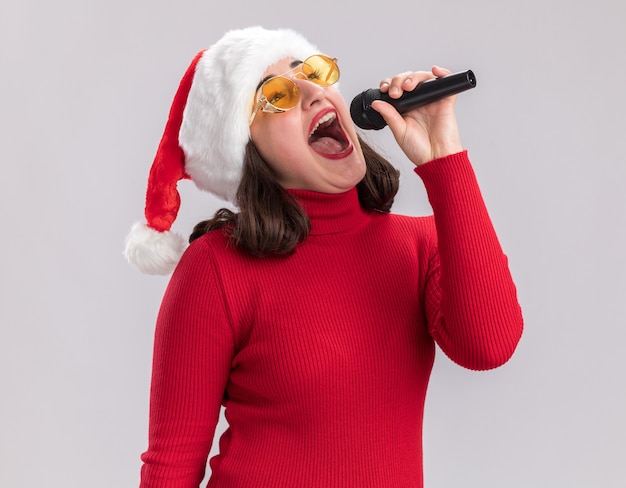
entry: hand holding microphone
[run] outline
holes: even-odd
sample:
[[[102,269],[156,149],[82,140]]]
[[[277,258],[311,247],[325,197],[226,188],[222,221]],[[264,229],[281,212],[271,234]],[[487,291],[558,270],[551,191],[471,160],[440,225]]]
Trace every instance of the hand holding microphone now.
[[[401,73],[389,79],[389,86],[380,90],[367,90],[355,97],[350,107],[351,116],[355,124],[361,128],[377,130],[389,125],[396,141],[409,160],[418,166],[432,160],[462,151],[463,147],[461,142],[453,104],[437,104],[427,110],[414,110],[476,86],[476,78],[471,70],[453,74],[448,70],[434,65],[430,73],[422,71]],[[400,89],[401,96],[393,98],[386,92],[394,89]],[[376,104],[377,100],[384,101],[388,104]],[[378,110],[372,108],[373,103]]]
[[[384,128],[387,124],[383,118],[371,105],[375,100],[382,100],[392,104],[401,115],[422,106],[476,87],[476,81],[475,74],[470,70],[466,71],[428,80],[421,83],[413,90],[405,92],[400,98],[392,99],[387,93],[383,93],[378,89],[369,89],[362,92],[353,99],[350,106],[351,117],[356,125],[360,128],[378,130]]]

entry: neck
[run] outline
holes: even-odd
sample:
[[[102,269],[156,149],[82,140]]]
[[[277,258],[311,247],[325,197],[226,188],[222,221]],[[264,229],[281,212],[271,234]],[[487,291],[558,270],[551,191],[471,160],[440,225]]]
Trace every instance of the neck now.
[[[348,231],[362,224],[367,218],[367,213],[360,205],[356,187],[346,192],[335,194],[322,193],[306,190],[289,190],[290,194],[294,196],[311,221],[311,230],[310,235],[321,235],[338,233]]]

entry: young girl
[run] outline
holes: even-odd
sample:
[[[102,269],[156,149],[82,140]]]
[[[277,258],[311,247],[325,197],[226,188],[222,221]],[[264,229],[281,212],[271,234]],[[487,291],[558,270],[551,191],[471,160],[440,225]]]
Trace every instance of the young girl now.
[[[126,257],[147,273],[168,273],[175,267],[160,309],[155,338],[148,449],[142,456],[141,487],[198,487],[204,476],[221,405],[229,425],[219,442],[219,454],[210,460],[209,488],[377,488],[422,487],[422,423],[425,395],[437,343],[454,362],[477,371],[498,367],[511,357],[522,333],[522,318],[514,284],[457,129],[453,96],[402,115],[382,100],[374,103],[424,184],[434,216],[410,217],[389,213],[398,185],[398,172],[363,142],[356,131],[347,106],[335,84],[339,77],[337,61],[323,54],[300,35],[290,30],[267,30],[255,27],[230,32],[195,58],[181,82],[148,182],[146,222],[135,224],[127,240]],[[202,188],[236,204],[236,211],[222,209],[194,229],[189,247],[170,228],[180,204],[175,182],[187,176]],[[428,79],[450,73],[436,66],[431,72],[406,72],[381,81],[380,89],[395,98]]]

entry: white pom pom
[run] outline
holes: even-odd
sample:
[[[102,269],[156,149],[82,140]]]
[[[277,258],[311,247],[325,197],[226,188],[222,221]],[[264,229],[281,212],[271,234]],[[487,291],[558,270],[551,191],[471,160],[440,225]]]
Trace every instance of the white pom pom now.
[[[170,231],[160,232],[148,227],[144,222],[138,222],[133,225],[126,239],[124,254],[129,263],[133,264],[143,273],[155,275],[167,275],[173,271],[180,259],[187,245],[183,236]]]

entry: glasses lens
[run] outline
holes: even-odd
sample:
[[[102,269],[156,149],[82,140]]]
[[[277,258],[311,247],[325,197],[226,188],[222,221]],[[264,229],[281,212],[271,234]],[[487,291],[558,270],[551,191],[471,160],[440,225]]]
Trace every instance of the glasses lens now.
[[[292,108],[297,104],[299,97],[299,91],[295,83],[291,80],[282,76],[280,77],[275,77],[268,80],[261,86],[262,93],[269,103],[275,107],[281,109],[287,109]]]
[[[305,60],[302,67],[302,72],[306,75],[308,80],[322,86],[330,86],[338,81],[340,72],[335,60],[323,55],[313,55]]]

